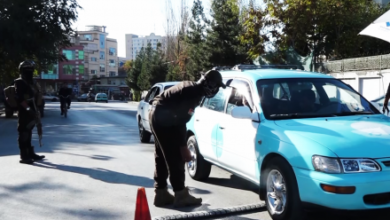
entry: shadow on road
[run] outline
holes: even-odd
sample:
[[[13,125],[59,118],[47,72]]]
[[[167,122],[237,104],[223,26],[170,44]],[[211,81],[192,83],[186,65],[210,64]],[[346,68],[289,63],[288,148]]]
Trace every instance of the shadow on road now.
[[[234,175],[231,175],[229,179],[224,178],[220,178],[210,177],[203,182],[205,183],[226,187],[243,190],[251,191],[257,193],[258,193],[258,186],[257,186],[251,182],[248,181],[242,178],[238,177]]]
[[[79,174],[86,175],[94,179],[113,184],[124,184],[131,185],[148,188],[152,188],[154,185],[154,180],[146,177],[138,176],[131,175],[114,171],[101,168],[87,168],[74,166],[54,164],[49,162],[41,161],[43,162],[34,162],[33,166],[50,169],[56,169],[62,171],[75,173]]]

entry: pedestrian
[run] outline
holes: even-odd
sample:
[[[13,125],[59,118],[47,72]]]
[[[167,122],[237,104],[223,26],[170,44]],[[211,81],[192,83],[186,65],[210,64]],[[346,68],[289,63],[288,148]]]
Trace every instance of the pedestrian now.
[[[32,164],[35,160],[41,160],[46,157],[37,155],[34,151],[34,146],[31,145],[32,136],[32,132],[35,125],[36,118],[39,113],[38,109],[36,109],[37,104],[35,99],[37,91],[34,90],[33,77],[33,73],[35,69],[35,63],[31,61],[25,61],[19,64],[20,77],[21,77],[15,80],[15,90],[16,100],[18,104],[18,128],[17,126],[18,134],[18,143],[20,151],[20,163],[28,164]]]
[[[221,75],[218,71],[212,70],[204,75],[198,82],[186,81],[181,82],[165,91],[149,102],[153,105],[149,114],[150,126],[155,139],[155,171],[154,175],[155,185],[154,183],[155,190],[154,205],[159,207],[172,204],[176,207],[199,205],[202,203],[202,199],[190,195],[188,187],[185,187],[185,163],[192,160],[191,153],[187,147],[186,134],[186,124],[190,119],[193,113],[195,107],[197,107],[204,96],[210,98],[216,95],[221,87],[225,88]],[[167,182],[168,174],[175,195],[170,194],[167,188]]]

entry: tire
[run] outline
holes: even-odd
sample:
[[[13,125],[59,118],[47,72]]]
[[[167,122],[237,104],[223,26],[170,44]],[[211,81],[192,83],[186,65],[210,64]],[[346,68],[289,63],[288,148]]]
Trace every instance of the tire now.
[[[108,101],[105,102],[108,103]]]
[[[12,109],[8,108],[6,108],[5,111],[5,117],[8,118],[12,118],[14,113],[14,111]]]
[[[193,135],[187,140],[187,145],[193,157],[193,160],[187,163],[187,170],[192,179],[200,181],[208,178],[210,174],[211,170],[211,165],[208,161],[204,160],[203,156],[200,154],[198,146],[196,139],[194,135]]]
[[[271,162],[267,164],[266,170],[261,174],[265,176],[265,181],[266,193],[265,200],[266,206],[269,214],[273,220],[293,220],[297,219],[304,220],[305,218],[305,214],[302,207],[302,203],[300,199],[298,186],[294,172],[289,163],[280,157],[275,157]],[[276,210],[275,204],[273,200],[276,196],[278,199],[280,195],[284,195],[285,200],[283,209]],[[275,187],[275,182],[282,186],[278,192],[279,195],[275,195]],[[276,182],[272,181],[272,176],[279,176],[280,173],[282,179],[278,179]]]
[[[140,117],[139,120],[138,124],[139,130],[139,135],[141,143],[150,143],[151,135],[151,133],[150,133],[144,129],[142,122],[142,120]]]

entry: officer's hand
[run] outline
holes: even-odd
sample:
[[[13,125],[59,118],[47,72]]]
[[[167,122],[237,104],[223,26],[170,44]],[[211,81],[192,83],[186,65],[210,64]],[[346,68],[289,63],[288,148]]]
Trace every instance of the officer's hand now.
[[[185,162],[188,162],[192,160],[192,156],[190,151],[187,147],[186,145],[186,147],[182,147],[180,148],[182,157]]]

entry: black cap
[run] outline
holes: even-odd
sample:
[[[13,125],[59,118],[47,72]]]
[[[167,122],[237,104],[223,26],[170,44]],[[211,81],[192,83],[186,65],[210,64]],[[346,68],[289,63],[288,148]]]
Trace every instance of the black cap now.
[[[225,89],[226,87],[226,86],[223,82],[222,76],[221,75],[219,71],[215,70],[211,70],[209,71],[204,74],[204,78],[208,81],[212,81],[216,83],[219,87],[221,87]]]

